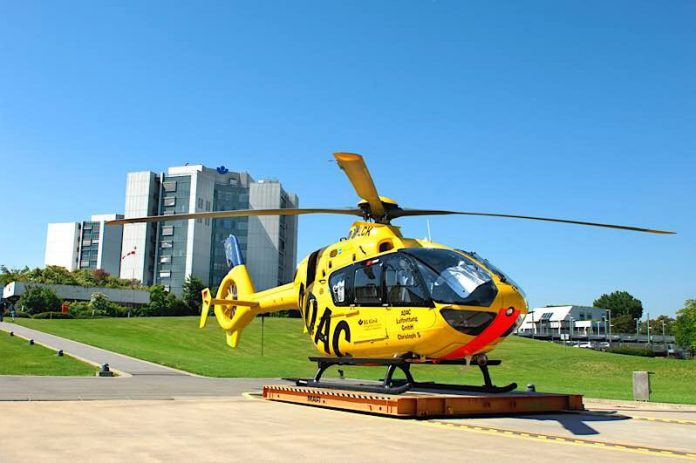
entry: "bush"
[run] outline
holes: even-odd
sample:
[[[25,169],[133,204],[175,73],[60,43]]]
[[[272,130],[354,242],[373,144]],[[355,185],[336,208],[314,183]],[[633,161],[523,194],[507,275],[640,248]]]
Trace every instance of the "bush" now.
[[[175,295],[168,292],[160,285],[155,285],[150,288],[150,303],[141,309],[140,313],[145,316],[166,316],[189,315],[189,309],[184,302],[178,299]]]
[[[646,357],[655,357],[655,353],[651,350],[646,348],[640,347],[613,347],[608,349],[607,348],[607,352],[624,355],[628,355]]]
[[[75,318],[72,314],[52,311],[48,312],[44,312],[36,314],[31,318],[38,319],[73,319]]]
[[[90,302],[76,301],[69,304],[69,312],[73,317],[82,319],[86,318],[107,317],[128,317],[129,308],[117,304],[101,298],[104,296],[100,294],[99,295],[95,294]],[[95,299],[99,301],[95,305],[94,301]],[[132,310],[131,314],[135,314],[135,310]]]
[[[37,286],[27,286],[25,291],[19,299],[18,304],[21,308],[23,306],[28,313],[38,313],[48,311],[55,311],[59,310],[62,302],[55,292],[49,288]]]
[[[106,314],[111,317],[128,317],[129,308],[121,306],[115,303],[109,302],[106,309]]]
[[[22,311],[16,311],[15,316],[15,318],[32,318],[32,317],[29,313]],[[6,317],[10,315],[9,311],[5,316],[7,316]]]
[[[69,314],[71,314],[73,318],[80,318],[78,319],[90,318],[103,317],[107,315],[107,312],[104,310],[96,310],[91,307],[90,303],[81,301],[78,301],[70,303],[69,308]]]

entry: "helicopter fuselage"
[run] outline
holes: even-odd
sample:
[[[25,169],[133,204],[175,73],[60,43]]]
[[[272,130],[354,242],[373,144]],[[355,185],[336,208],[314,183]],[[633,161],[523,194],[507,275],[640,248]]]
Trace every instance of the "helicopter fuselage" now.
[[[512,330],[519,316],[527,312],[526,300],[520,290],[495,268],[477,256],[424,240],[403,238],[398,227],[370,222],[355,222],[345,239],[316,251],[300,262],[293,284],[307,331],[318,350],[325,355],[386,358],[408,355],[424,359],[455,359],[489,351]],[[453,265],[443,273],[443,266]]]

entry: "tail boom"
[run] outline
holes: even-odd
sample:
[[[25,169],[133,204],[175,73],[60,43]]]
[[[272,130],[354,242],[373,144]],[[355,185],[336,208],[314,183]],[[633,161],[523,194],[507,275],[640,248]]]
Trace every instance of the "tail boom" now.
[[[200,325],[203,329],[211,305],[213,305],[216,318],[221,328],[226,331],[227,344],[234,348],[238,346],[241,331],[251,322],[256,315],[295,308],[299,307],[298,294],[292,282],[288,284],[262,291],[256,292],[245,265],[238,265],[231,269],[220,284],[216,297],[212,298],[209,289],[202,290],[203,306]]]

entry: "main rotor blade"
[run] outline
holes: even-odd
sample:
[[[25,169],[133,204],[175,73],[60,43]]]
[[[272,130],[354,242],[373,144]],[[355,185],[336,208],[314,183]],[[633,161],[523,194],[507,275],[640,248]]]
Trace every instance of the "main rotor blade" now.
[[[296,209],[290,208],[288,209],[255,209],[239,210],[217,211],[174,214],[170,215],[161,215],[121,219],[108,221],[106,225],[115,225],[152,222],[161,221],[173,221],[191,219],[204,219],[219,218],[280,215],[287,216],[310,214],[331,214],[363,216],[363,212],[358,209],[344,208],[346,209],[334,208],[302,208]]]
[[[338,152],[333,154],[339,165],[347,175],[359,197],[367,201],[370,207],[370,211],[374,217],[379,218],[383,217],[385,213],[384,207],[380,199],[372,178],[362,156],[358,154]]]
[[[676,232],[628,226],[599,223],[552,218],[538,217],[492,213],[474,212],[467,212],[440,210],[403,209],[394,211],[390,214],[391,218],[410,216],[439,215],[456,215],[479,216],[490,217],[511,218],[552,222],[582,225],[609,228],[650,233],[661,234],[676,234]]]

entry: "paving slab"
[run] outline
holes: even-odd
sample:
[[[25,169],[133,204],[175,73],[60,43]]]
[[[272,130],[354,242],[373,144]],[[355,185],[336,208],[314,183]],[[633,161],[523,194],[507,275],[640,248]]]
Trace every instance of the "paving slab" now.
[[[0,461],[7,463],[34,461],[68,462],[83,461],[108,462],[129,462],[304,461],[484,461],[488,463],[580,461],[599,463],[622,461],[647,462],[673,461],[681,456],[647,450],[632,450],[588,444],[526,438],[509,434],[492,434],[467,428],[450,427],[427,421],[393,419],[287,404],[239,398],[212,400],[201,398],[194,400],[153,401],[28,402],[0,402],[0,414],[4,428],[23,431],[0,434]]]
[[[128,377],[78,377],[0,376],[0,401],[60,401],[83,400],[121,400],[125,399],[140,400],[154,399],[165,400],[180,398],[213,397],[238,397],[246,391],[260,390],[263,384],[288,384],[279,379],[210,378],[178,375],[135,375]]]

